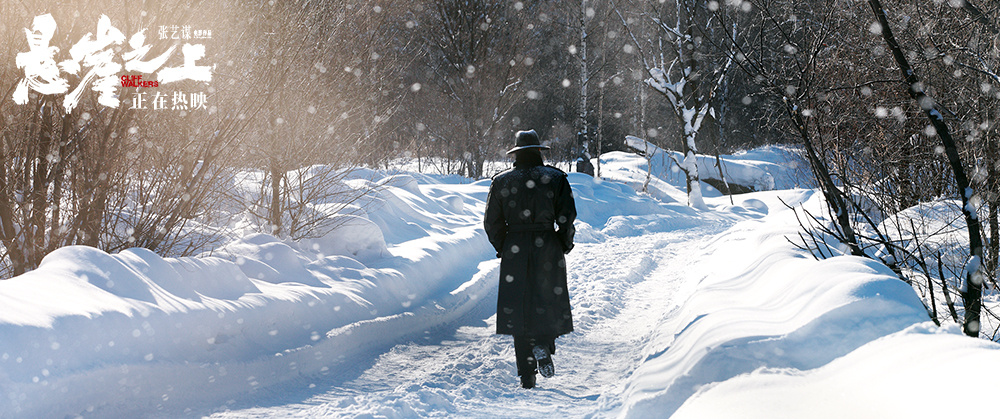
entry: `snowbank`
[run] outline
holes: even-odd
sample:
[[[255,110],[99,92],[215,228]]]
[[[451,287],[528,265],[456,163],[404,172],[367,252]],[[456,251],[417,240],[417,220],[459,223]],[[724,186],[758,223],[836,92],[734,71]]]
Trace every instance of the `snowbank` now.
[[[1000,387],[996,382],[1000,369],[1000,353],[996,344],[963,336],[957,324],[942,329],[927,321],[873,341],[817,369],[805,371],[766,367],[705,388],[683,405],[674,418],[721,418],[730,417],[753,418],[919,418],[975,416],[988,417],[995,413],[995,407],[988,402]]]
[[[480,261],[493,259],[493,252],[479,226],[481,209],[463,205],[462,191],[440,197],[428,196],[413,177],[388,175],[368,198],[370,212],[350,215],[328,236],[291,243],[262,233],[242,237],[203,257],[163,258],[144,249],[130,249],[114,255],[83,246],[62,248],[47,256],[38,269],[0,284],[0,395],[0,417],[59,417],[95,411],[120,413],[121,404],[128,407],[130,414],[248,391],[295,377],[326,372],[339,356],[350,352],[337,347],[364,347],[363,333],[343,339],[366,324],[382,324],[403,313],[410,323],[366,338],[374,342],[384,342],[457,316],[475,293],[488,294],[485,276],[465,285],[479,270]],[[286,353],[322,346],[327,349],[307,353],[312,365],[291,361]],[[458,297],[448,297],[460,286],[469,291]],[[116,400],[118,395],[130,395],[130,401]],[[258,370],[273,372],[263,377]]]
[[[627,417],[721,418],[725,417],[764,418],[835,417],[840,418],[927,417],[991,411],[976,403],[956,403],[962,399],[975,399],[976,395],[963,393],[970,388],[983,395],[1000,390],[1000,385],[988,378],[1000,372],[1000,345],[962,337],[958,326],[935,327],[912,288],[896,278],[890,269],[869,259],[846,256],[817,261],[789,243],[785,237],[794,237],[798,227],[789,210],[773,204],[768,217],[739,223],[715,248],[705,265],[704,277],[691,297],[673,313],[644,351],[645,359],[628,382],[622,414]],[[789,191],[779,194],[790,204],[801,202],[815,209],[819,204],[818,194]]]

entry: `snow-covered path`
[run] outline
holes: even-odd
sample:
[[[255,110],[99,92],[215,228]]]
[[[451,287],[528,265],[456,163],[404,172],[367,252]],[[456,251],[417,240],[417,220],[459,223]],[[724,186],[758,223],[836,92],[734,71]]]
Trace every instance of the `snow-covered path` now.
[[[436,416],[491,417],[537,417],[555,412],[563,416],[582,417],[597,411],[617,410],[626,379],[642,360],[642,349],[656,326],[689,295],[700,276],[692,271],[714,237],[727,229],[728,221],[627,237],[608,237],[604,242],[580,244],[568,257],[576,331],[557,340],[556,377],[539,380],[539,386],[530,391],[520,390],[513,363],[511,337],[494,335],[495,293],[480,299],[480,304],[459,322],[424,332],[422,337],[387,348],[381,353],[359,355],[341,365],[355,365],[317,382],[264,391],[229,405],[233,410],[212,415],[219,418],[254,417],[335,417],[339,416],[384,417]],[[494,279],[496,263],[483,264]]]

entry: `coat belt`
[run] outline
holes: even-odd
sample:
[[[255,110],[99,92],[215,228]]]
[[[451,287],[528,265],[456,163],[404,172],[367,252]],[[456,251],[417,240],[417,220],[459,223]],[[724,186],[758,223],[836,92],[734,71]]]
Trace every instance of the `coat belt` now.
[[[554,231],[554,227],[552,223],[529,223],[525,224],[516,224],[508,225],[508,232],[516,233],[521,232],[535,232]]]

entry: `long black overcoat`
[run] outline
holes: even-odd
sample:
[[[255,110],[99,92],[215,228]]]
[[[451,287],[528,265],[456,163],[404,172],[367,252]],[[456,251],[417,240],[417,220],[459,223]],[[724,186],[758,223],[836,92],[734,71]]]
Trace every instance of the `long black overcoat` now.
[[[491,185],[485,212],[484,228],[501,261],[496,326],[498,334],[554,337],[571,332],[573,327],[567,281],[565,255],[573,248],[574,226],[576,208],[566,173],[554,167],[537,165],[528,167],[516,167],[495,177]]]

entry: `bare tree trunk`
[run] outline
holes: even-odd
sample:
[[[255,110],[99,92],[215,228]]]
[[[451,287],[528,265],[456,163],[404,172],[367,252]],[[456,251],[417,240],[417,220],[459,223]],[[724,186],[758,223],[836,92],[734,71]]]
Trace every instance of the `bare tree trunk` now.
[[[81,211],[80,220],[81,244],[93,247],[98,247],[99,243],[101,228],[108,196],[108,188],[106,180],[100,180],[94,184],[92,191],[91,199],[85,203]]]
[[[857,237],[851,224],[849,210],[840,190],[833,181],[832,177],[827,167],[813,146],[812,139],[802,117],[799,107],[791,103],[786,98],[785,105],[786,111],[792,120],[803,141],[807,153],[807,157],[811,165],[823,192],[828,205],[844,236],[844,241],[851,251],[852,255],[856,256],[867,257],[859,246]]]
[[[937,259],[937,263],[939,278],[942,285],[942,289],[950,315],[955,322],[959,321],[959,317],[953,301],[950,294],[945,276],[944,277],[943,260],[942,255],[938,252]]]
[[[646,135],[646,90],[639,84],[640,113],[639,126],[640,136],[645,139]],[[644,154],[647,160],[647,172],[642,191],[644,192],[648,192],[648,185],[651,180],[652,160],[652,156],[649,150],[646,150]],[[647,148],[649,143],[646,140]]]
[[[420,138],[416,138],[415,141],[416,156],[418,173],[423,173],[421,158],[422,155],[421,150],[422,152],[421,147],[422,141]]]
[[[904,80],[909,86],[908,93],[923,109],[941,140],[955,179],[962,203],[962,212],[967,225],[970,245],[970,259],[965,268],[965,286],[962,293],[965,310],[963,330],[968,336],[979,337],[983,277],[982,273],[983,247],[980,224],[976,210],[969,202],[974,192],[970,185],[955,142],[951,136],[947,125],[933,100],[923,92],[919,79],[909,64],[905,55],[893,35],[883,8],[879,0],[869,0],[868,2],[881,27],[881,34],[900,69]]]
[[[268,219],[270,226],[271,235],[278,236],[281,232],[281,216],[282,212],[281,203],[281,182],[283,174],[277,163],[273,161],[269,167],[271,185],[270,189],[271,195]]]
[[[20,245],[16,242],[18,233],[15,226],[12,191],[13,186],[8,181],[7,165],[0,163],[0,241],[5,247],[12,265],[11,265],[13,277],[22,274],[27,270],[24,264]],[[0,142],[0,155],[6,156],[7,151],[6,146],[9,141],[8,133],[5,132]]]
[[[48,198],[48,177],[52,136],[52,110],[55,100],[46,95],[41,101],[38,142],[34,148],[34,166],[32,172],[33,179],[30,196],[31,202],[30,218],[25,233],[26,256],[33,262],[41,259],[45,248],[46,214]]]
[[[988,244],[988,254],[986,260],[985,274],[989,277],[995,288],[996,286],[996,274],[998,253],[1000,253],[1000,242],[997,240],[1000,233],[1000,212],[998,206],[1000,203],[995,199],[994,201],[989,202],[989,226],[990,234]]]
[[[54,162],[55,166],[52,171],[52,182],[53,186],[52,199],[50,204],[51,212],[51,224],[49,234],[49,243],[46,253],[51,252],[60,246],[67,244],[64,237],[65,229],[63,225],[61,209],[64,192],[64,182],[66,162],[69,146],[70,136],[73,131],[74,120],[74,113],[63,115],[63,120],[58,149],[58,153]]]
[[[962,8],[968,12],[971,16],[993,34],[1000,34],[1000,29],[976,6],[969,0],[960,0]]]
[[[1000,258],[1000,207],[1000,194],[997,187],[1000,186],[1000,175],[995,164],[987,164],[987,176],[986,187],[988,191],[987,196],[987,200],[989,207],[988,219],[989,227],[989,235],[986,256],[986,271],[991,279],[996,278],[998,263],[998,258]],[[995,140],[987,139],[987,146],[989,155],[997,155],[994,144]]]
[[[725,176],[725,171],[721,159],[719,151],[717,147],[715,155],[715,163],[720,175],[720,183],[722,188],[721,192],[729,197],[731,204],[734,204],[734,202],[731,191]]]
[[[587,43],[588,34],[587,29],[587,0],[580,0],[580,17],[579,21],[580,29],[580,96],[577,121],[577,146],[579,151],[576,161],[576,171],[594,176],[594,168],[590,162],[589,143],[589,139],[590,135],[588,125],[588,87],[590,75],[588,66]]]
[[[727,108],[727,103],[725,99],[728,95],[729,87],[729,83],[727,78],[724,76],[720,83],[722,90],[722,95],[723,99],[720,104],[717,118],[715,118],[718,128],[718,141],[715,154],[716,160],[716,166],[719,171],[721,183],[724,189],[722,193],[729,195],[731,205],[734,205],[731,189],[726,178],[725,171],[720,156],[724,143],[725,137],[723,119],[724,121]]]
[[[600,89],[598,101],[598,123],[596,135],[596,177],[600,179],[601,173],[601,160],[603,136],[604,99],[605,89],[605,84],[603,81],[599,87]]]
[[[684,156],[682,168],[686,175],[686,183],[690,206],[701,209],[708,209],[703,199],[701,188],[697,154],[698,153],[696,139],[699,130],[695,121],[702,105],[707,106],[710,99],[703,104],[696,98],[692,107],[683,106],[679,109],[675,109],[675,113],[681,116],[684,132],[684,140],[681,145]],[[699,74],[699,63],[695,53],[692,10],[688,10],[689,14],[686,19],[684,32],[686,36],[679,46],[680,50],[687,49],[687,69],[683,70],[693,75]],[[685,85],[683,97],[693,97],[698,92],[702,77],[684,77],[689,81]],[[678,29],[680,29],[681,15],[680,1],[677,1]],[[678,102],[687,105],[686,101]]]

